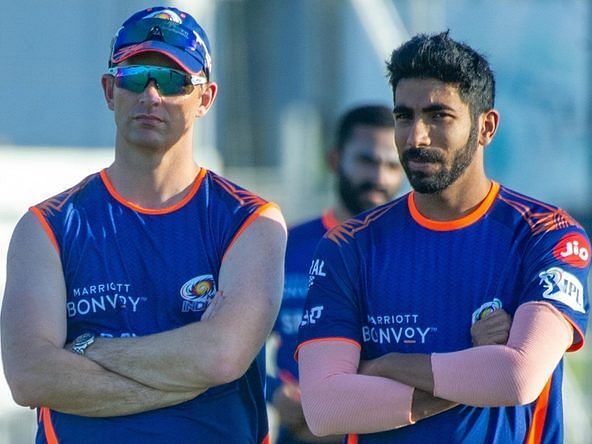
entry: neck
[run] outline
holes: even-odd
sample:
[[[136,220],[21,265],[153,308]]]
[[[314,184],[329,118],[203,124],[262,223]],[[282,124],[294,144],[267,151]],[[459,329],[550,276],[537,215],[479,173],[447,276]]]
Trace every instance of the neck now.
[[[107,170],[107,175],[118,193],[127,200],[145,208],[155,209],[168,207],[180,201],[189,191],[200,169],[193,159],[191,146],[180,146],[164,151],[162,151],[117,146],[115,157],[115,161]]]
[[[339,223],[343,223],[345,221],[353,217],[354,216],[345,206],[341,200],[342,199],[338,199],[334,207],[333,208],[333,214],[335,218]]]
[[[422,216],[435,221],[449,221],[458,219],[469,214],[485,199],[491,188],[491,180],[486,176],[481,163],[472,163],[464,173],[452,184],[440,192],[431,194],[414,193],[415,205]]]

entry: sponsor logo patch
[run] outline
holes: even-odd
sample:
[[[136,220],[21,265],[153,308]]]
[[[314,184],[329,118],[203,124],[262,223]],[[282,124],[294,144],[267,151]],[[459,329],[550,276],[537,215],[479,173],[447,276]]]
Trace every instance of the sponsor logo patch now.
[[[590,263],[590,247],[586,238],[581,233],[569,233],[563,237],[553,249],[553,254],[555,258],[569,265],[584,269]]]
[[[183,285],[180,290],[180,294],[183,299],[182,312],[197,312],[205,310],[216,293],[216,286],[212,274],[207,274],[192,278]]]
[[[122,282],[111,281],[89,284],[73,288],[71,295],[66,303],[66,311],[69,318],[76,317],[91,316],[97,313],[106,312],[119,312],[123,310],[133,313],[139,312],[148,298],[135,295],[131,284]]]
[[[364,343],[385,344],[403,344],[407,346],[411,346],[415,344],[426,344],[430,338],[437,334],[437,327],[426,326],[421,322],[419,314],[408,313],[400,313],[396,314],[382,314],[368,315],[366,325],[362,325],[362,336]]]
[[[558,267],[553,267],[539,273],[540,283],[544,288],[543,296],[544,298],[558,301],[579,312],[584,313],[584,292],[583,285],[577,277],[570,273]]]
[[[313,325],[320,319],[324,306],[316,306],[308,310],[308,309],[304,312],[300,326]]]
[[[473,312],[472,317],[472,325],[479,321],[485,319],[488,315],[497,310],[502,308],[502,303],[500,299],[495,298],[491,301],[488,301],[481,305],[478,309]]]
[[[313,260],[309,269],[309,289],[313,285],[316,277],[326,277],[325,264],[324,260],[318,259],[313,259]]]

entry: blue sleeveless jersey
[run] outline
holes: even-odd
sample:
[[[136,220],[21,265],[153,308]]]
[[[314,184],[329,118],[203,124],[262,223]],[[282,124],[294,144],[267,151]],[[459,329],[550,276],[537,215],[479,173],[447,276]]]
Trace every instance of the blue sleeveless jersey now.
[[[574,351],[582,346],[589,310],[586,283],[590,262],[590,243],[584,230],[564,211],[494,184],[487,197],[471,215],[452,222],[436,222],[424,218],[415,207],[413,193],[357,217],[330,231],[321,242],[312,262],[310,276],[311,284],[300,329],[299,344],[324,338],[335,338],[358,343],[361,347],[361,359],[372,359],[390,352],[414,353],[451,352],[471,347],[470,326],[488,311],[500,307],[513,315],[519,305],[531,301],[546,301],[559,309],[574,327]],[[561,394],[563,366],[560,362],[539,398],[530,405],[501,408],[481,408],[461,406],[403,428],[379,433],[349,437],[349,442],[370,443],[522,443],[526,442],[563,443],[562,399]]]
[[[320,217],[300,224],[289,229],[288,234],[285,263],[285,282],[281,307],[273,331],[278,337],[279,341],[276,358],[276,364],[278,372],[278,379],[283,382],[291,382],[296,383],[298,379],[298,370],[294,355],[297,343],[298,330],[308,289],[308,275],[310,262],[320,240],[327,231],[337,225],[332,211],[327,211]],[[278,381],[270,381],[269,388],[276,388],[279,383]],[[269,390],[268,394],[272,394],[273,390]]]
[[[67,289],[67,342],[86,331],[105,337],[142,336],[166,331],[199,321],[217,290],[219,272],[225,252],[246,226],[256,218],[267,202],[212,172],[202,169],[187,196],[173,207],[157,210],[144,209],[124,200],[111,185],[105,171],[88,177],[75,187],[32,208],[59,252]],[[37,443],[53,442],[53,433],[59,443],[157,443],[212,442],[260,443],[266,438],[268,429],[264,396],[265,369],[263,350],[243,376],[234,382],[211,388],[193,400],[174,406],[122,417],[90,418],[40,409]]]

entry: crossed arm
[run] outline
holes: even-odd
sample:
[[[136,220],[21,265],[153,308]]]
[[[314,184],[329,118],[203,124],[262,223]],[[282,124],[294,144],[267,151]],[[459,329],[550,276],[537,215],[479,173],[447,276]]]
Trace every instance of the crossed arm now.
[[[385,377],[455,402],[481,407],[496,407],[528,404],[539,396],[568,347],[573,343],[573,328],[560,312],[550,304],[545,302],[528,302],[519,307],[515,314],[507,343],[503,345],[488,345],[449,353],[421,354],[411,354],[391,353],[365,364],[361,371],[366,374]]]
[[[431,391],[427,391],[416,388],[411,384],[399,382],[389,374],[374,371],[379,360],[360,362],[360,349],[353,344],[337,340],[328,339],[304,344],[299,350],[299,361],[300,381],[302,392],[302,404],[308,424],[315,435],[324,435],[340,433],[373,433],[392,429],[408,425],[456,406],[457,402],[451,401],[433,396]],[[471,330],[474,345],[493,344],[506,344],[511,322],[510,317],[501,310],[475,324]]]
[[[43,406],[62,412],[88,416],[115,416],[136,413],[176,404],[192,399],[210,387],[234,380],[244,373],[261,348],[277,314],[283,285],[283,263],[285,240],[285,225],[279,210],[271,208],[264,211],[241,235],[227,253],[220,270],[219,288],[225,294],[205,320],[176,329],[140,338],[100,339],[88,349],[88,356],[79,356],[64,348],[66,337],[66,289],[60,259],[34,216],[28,212],[17,225],[9,248],[7,281],[2,310],[2,351],[5,374],[16,402],[29,407]],[[252,253],[265,250],[266,255]]]
[[[488,327],[478,336],[472,330],[475,347],[451,353],[433,354],[413,354],[391,353],[371,361],[359,363],[359,350],[352,344],[334,340],[312,342],[302,346],[299,353],[300,382],[302,390],[302,403],[307,421],[313,433],[320,435],[336,433],[372,433],[401,427],[446,410],[460,403],[469,405],[494,407],[527,404],[538,397],[573,339],[573,329],[561,313],[550,304],[542,302],[531,302],[522,305],[515,314],[508,338],[503,312],[494,313],[488,321]]]

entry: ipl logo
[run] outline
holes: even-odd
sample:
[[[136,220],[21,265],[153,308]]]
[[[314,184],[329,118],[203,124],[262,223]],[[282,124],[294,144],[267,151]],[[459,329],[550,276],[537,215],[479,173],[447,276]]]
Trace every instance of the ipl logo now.
[[[584,288],[582,282],[574,275],[558,267],[552,267],[539,273],[540,283],[544,289],[542,296],[547,299],[550,299],[558,301],[581,313],[585,313],[584,302]]]
[[[216,293],[216,286],[212,275],[208,274],[195,277],[188,281],[181,287],[180,294],[183,299],[182,312],[193,312],[204,311]]]

